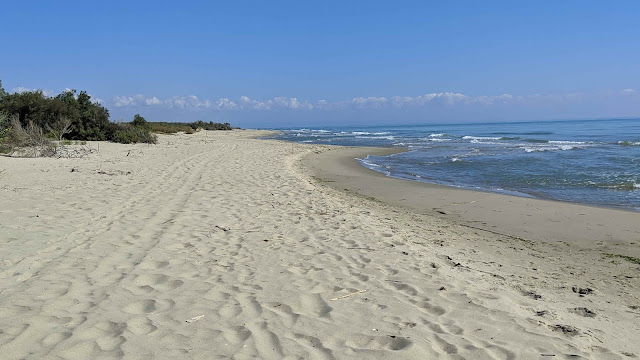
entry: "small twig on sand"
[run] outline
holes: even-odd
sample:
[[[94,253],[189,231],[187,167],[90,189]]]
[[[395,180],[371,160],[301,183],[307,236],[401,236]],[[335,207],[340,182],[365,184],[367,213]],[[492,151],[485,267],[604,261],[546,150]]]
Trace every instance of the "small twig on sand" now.
[[[361,247],[348,247],[347,249],[365,250],[371,251],[375,251],[376,249]]]
[[[231,229],[227,228],[226,228],[216,225],[215,227],[225,232],[229,231]]]
[[[206,315],[199,315],[201,316],[197,316],[187,320],[186,319],[186,323],[192,323],[197,321],[204,317]]]
[[[362,293],[366,292],[368,290],[360,290],[349,294],[334,298],[330,299],[330,301],[340,300],[341,299],[349,297]]]

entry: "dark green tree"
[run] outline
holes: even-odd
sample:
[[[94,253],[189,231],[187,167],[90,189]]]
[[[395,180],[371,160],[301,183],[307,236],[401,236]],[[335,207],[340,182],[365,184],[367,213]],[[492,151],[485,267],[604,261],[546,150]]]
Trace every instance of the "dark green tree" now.
[[[2,80],[0,80],[0,98],[1,98],[7,94],[5,90],[2,85]]]
[[[149,129],[150,127],[146,119],[139,114],[135,114],[133,120],[131,124],[135,127],[143,129]]]
[[[70,131],[65,138],[75,140],[107,140],[111,138],[115,130],[112,123],[110,123],[108,110],[96,102],[91,102],[90,96],[84,91],[76,95],[76,90],[69,90],[52,97],[47,97],[39,90],[8,94],[0,97],[0,111],[9,116],[17,116],[22,125],[26,127],[31,122],[42,129],[53,128],[63,119],[69,119],[71,123]]]

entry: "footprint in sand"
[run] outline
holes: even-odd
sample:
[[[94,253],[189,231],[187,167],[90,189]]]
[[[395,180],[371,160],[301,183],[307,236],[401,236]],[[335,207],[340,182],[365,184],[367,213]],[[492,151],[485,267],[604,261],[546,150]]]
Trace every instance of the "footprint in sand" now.
[[[156,310],[156,301],[148,299],[145,300],[134,302],[124,307],[124,311],[131,314],[136,314],[151,313]]]
[[[394,335],[378,336],[354,335],[347,340],[345,344],[350,347],[357,349],[370,350],[394,350],[394,351],[406,349],[412,345],[412,340],[399,336]]]
[[[329,317],[329,313],[333,310],[322,298],[319,294],[303,294],[300,298],[300,305],[299,312],[302,314],[313,317]]]
[[[170,278],[168,276],[160,274],[144,274],[139,276],[135,279],[135,283],[140,286],[149,286],[156,290],[163,291],[167,291],[175,289],[179,287],[185,283],[180,280],[169,280]]]
[[[415,303],[416,306],[420,309],[426,312],[431,315],[438,316],[439,316],[443,315],[446,311],[445,309],[439,306],[430,304],[429,302],[425,301],[420,301]]]
[[[151,313],[159,311],[164,311],[171,308],[175,305],[174,301],[165,299],[156,301],[152,299],[144,299],[146,300],[137,301],[129,304],[122,309],[126,312],[135,315]]]

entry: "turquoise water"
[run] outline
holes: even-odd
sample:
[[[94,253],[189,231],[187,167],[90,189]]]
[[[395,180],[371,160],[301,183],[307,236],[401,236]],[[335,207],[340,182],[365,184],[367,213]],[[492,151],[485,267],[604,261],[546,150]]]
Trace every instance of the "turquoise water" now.
[[[329,127],[302,129],[281,129],[276,138],[295,142],[357,146],[378,146],[409,147],[409,152],[383,157],[369,157],[360,161],[365,166],[393,177],[479,190],[511,194],[521,196],[559,200],[640,211],[640,119],[605,120],[454,124],[434,124],[402,126]]]

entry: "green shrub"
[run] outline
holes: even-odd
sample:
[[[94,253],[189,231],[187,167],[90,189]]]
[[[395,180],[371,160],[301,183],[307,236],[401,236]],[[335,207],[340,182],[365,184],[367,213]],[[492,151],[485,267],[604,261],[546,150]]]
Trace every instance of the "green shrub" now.
[[[135,114],[132,122],[131,123],[134,127],[148,130],[151,128],[146,120],[146,119],[139,114]]]
[[[121,125],[121,129],[117,130],[114,134],[111,140],[118,143],[128,144],[135,143],[142,143],[157,144],[157,136],[149,131],[142,128],[137,127],[128,125]]]
[[[147,122],[148,125],[151,132],[157,133],[170,134],[174,134],[178,132],[193,133],[193,129],[189,126],[181,123],[154,122]]]
[[[0,110],[9,116],[16,116],[24,128],[31,122],[42,129],[57,129],[61,120],[64,119],[69,122],[69,127],[64,131],[65,138],[73,140],[107,140],[110,134],[108,132],[110,122],[108,110],[96,102],[92,102],[90,96],[82,90],[78,95],[75,90],[65,91],[53,97],[47,97],[40,90],[9,94],[5,92],[0,95]]]
[[[194,130],[196,130],[200,128],[206,130],[231,130],[234,128],[228,123],[217,123],[211,122],[207,123],[200,120],[196,121],[196,122],[189,124]]]

